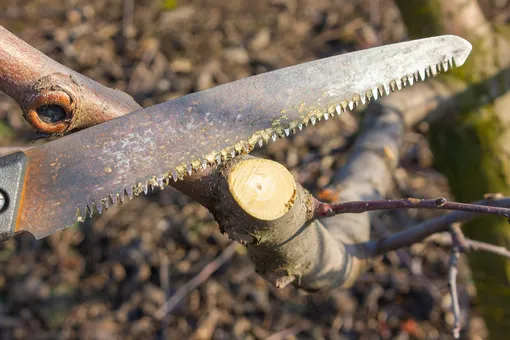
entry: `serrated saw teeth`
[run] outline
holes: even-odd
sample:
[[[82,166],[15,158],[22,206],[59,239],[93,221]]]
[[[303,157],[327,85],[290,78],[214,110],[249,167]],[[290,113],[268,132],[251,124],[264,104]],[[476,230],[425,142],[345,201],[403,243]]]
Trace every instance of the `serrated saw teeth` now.
[[[434,65],[430,67],[432,76],[434,77],[437,76],[438,72],[437,67],[438,66]]]
[[[113,205],[118,206],[123,204],[123,198],[118,192],[115,196],[116,203]]]
[[[93,209],[90,208],[88,204],[85,209],[85,215],[88,215],[91,219],[93,216]]]
[[[425,69],[421,69],[420,71],[419,69],[419,73],[420,79],[421,81],[425,81],[426,79],[426,74]]]
[[[91,218],[96,210],[100,214],[111,205],[122,204],[124,196],[130,199],[142,193],[148,194],[149,186],[162,188],[173,180],[175,182],[187,176],[191,176],[195,172],[206,170],[210,166],[219,165],[239,155],[249,153],[257,145],[261,148],[271,140],[275,141],[279,137],[288,137],[292,133],[303,130],[303,126],[314,125],[323,117],[327,120],[348,110],[352,111],[359,105],[364,105],[371,101],[390,94],[407,86],[411,86],[419,80],[423,81],[441,72],[445,72],[455,67],[455,61],[452,57],[443,61],[393,80],[387,83],[379,84],[339,103],[331,105],[327,110],[317,109],[299,119],[291,121],[284,125],[277,124],[273,127],[258,131],[245,141],[241,141],[223,150],[211,153],[199,160],[193,161],[187,164],[182,164],[160,177],[149,180],[143,185],[139,183],[135,186],[126,188],[122,194],[113,194],[99,203],[91,202],[83,210],[77,209],[76,216],[77,221],[81,222],[88,214]]]
[[[402,79],[398,79],[395,81],[397,90],[400,90],[398,91],[402,90],[403,85],[403,81]]]
[[[133,197],[133,191],[132,187],[129,187],[124,189],[125,196],[127,196],[130,201]]]
[[[101,206],[102,205],[105,210],[108,210],[109,206],[110,208],[110,204],[108,200],[109,199],[105,199],[100,203],[103,203],[99,205]]]
[[[102,207],[101,203],[96,204],[94,201],[92,204],[92,211],[93,211],[95,207],[96,212],[97,210],[98,215],[101,215],[102,213]]]
[[[387,96],[391,93],[390,89],[390,85],[388,84],[384,84],[383,87],[384,87],[385,95]]]
[[[379,99],[378,98],[378,90],[377,88],[373,88],[372,91],[372,96],[374,99],[375,100]],[[352,111],[351,105],[350,108]]]

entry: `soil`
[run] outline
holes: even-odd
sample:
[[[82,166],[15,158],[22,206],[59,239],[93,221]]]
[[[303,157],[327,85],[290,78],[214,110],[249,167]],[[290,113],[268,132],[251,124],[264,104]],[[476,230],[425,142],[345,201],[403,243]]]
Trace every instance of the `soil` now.
[[[437,235],[415,246],[375,259],[369,271],[350,290],[338,290],[325,294],[309,294],[292,287],[277,290],[257,275],[243,247],[204,283],[190,292],[163,321],[155,317],[156,312],[173,294],[219,255],[230,243],[205,208],[171,188],[140,197],[87,222],[39,241],[23,235],[0,245],[0,338],[5,339],[121,339],[323,339],[451,339],[452,312],[447,283],[449,240],[448,235]],[[248,76],[315,59],[406,39],[406,31],[392,0],[261,0],[257,1],[207,0],[114,0],[32,1],[0,1],[0,24],[54,59],[99,82],[129,92],[143,107]],[[360,116],[344,114],[340,119],[309,128],[294,137],[278,141],[256,151],[255,155],[276,160],[290,169],[295,178],[315,195],[321,194],[336,169],[342,166],[358,130]],[[400,166],[395,175],[395,188],[391,197],[451,197],[446,179],[436,169],[422,128],[407,133]],[[10,98],[0,92],[0,146],[17,146],[44,143],[22,119],[20,110]],[[485,326],[477,311],[475,290],[463,256],[460,265],[459,290],[462,314],[469,326],[462,333],[467,339],[486,338]],[[384,213],[373,223],[374,237],[408,228],[438,213],[410,211]],[[509,3],[503,0],[480,0],[489,18],[505,23],[510,17]]]

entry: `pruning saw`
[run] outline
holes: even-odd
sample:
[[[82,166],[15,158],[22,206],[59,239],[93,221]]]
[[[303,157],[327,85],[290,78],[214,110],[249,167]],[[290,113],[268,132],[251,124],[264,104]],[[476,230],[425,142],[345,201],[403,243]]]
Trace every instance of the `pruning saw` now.
[[[395,91],[464,63],[471,50],[471,44],[458,36],[446,35],[383,46],[344,54],[297,65],[254,76],[181,97],[113,119],[26,151],[15,152],[0,158],[0,240],[5,240],[22,231],[27,231],[39,239],[79,222],[112,206],[157,187],[162,187],[213,166],[221,164],[240,154],[247,154],[254,148],[298,132],[307,126],[328,119]]]

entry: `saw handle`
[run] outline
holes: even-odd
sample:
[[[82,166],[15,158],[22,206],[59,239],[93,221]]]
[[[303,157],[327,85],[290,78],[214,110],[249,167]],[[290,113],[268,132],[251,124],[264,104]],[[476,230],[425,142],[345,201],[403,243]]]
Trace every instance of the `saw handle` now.
[[[0,242],[8,239],[15,233],[16,223],[22,195],[26,168],[27,158],[26,154],[21,151],[13,153],[0,157]]]

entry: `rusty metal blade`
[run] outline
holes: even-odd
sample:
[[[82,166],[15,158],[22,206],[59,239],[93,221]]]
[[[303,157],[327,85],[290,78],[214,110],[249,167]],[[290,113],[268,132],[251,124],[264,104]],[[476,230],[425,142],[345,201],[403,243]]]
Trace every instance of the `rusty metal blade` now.
[[[84,130],[28,151],[27,173],[16,231],[27,231],[40,238],[83,220],[86,214],[97,213],[110,205],[117,204],[127,196],[147,191],[150,186],[158,186],[171,178],[177,179],[231,158],[237,154],[249,152],[254,146],[287,135],[321,119],[327,119],[334,115],[400,88],[464,62],[472,47],[463,39],[453,36],[442,36],[380,47],[333,57],[278,70],[220,86],[141,110]]]

